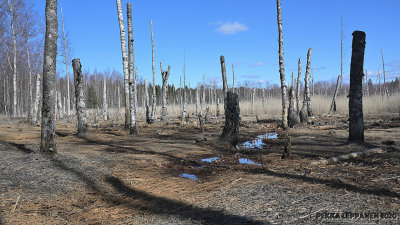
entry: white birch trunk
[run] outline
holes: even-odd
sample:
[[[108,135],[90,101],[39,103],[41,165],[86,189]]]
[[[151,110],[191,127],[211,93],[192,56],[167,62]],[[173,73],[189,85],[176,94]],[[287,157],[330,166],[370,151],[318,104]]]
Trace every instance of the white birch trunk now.
[[[136,93],[136,74],[134,70],[134,56],[133,35],[132,14],[131,5],[128,1],[127,5],[127,9],[128,29],[128,48],[129,52],[128,57],[128,62],[129,68],[128,66],[129,76],[129,84],[130,88],[129,90],[130,98],[130,127],[129,125],[130,130],[130,134],[137,134],[136,125],[137,104]]]
[[[57,0],[47,0],[46,3],[45,13],[46,17],[46,30],[44,50],[43,73],[43,82],[42,115],[41,138],[41,142],[40,151],[47,153],[55,153],[56,151],[55,118],[55,105],[56,73],[57,41],[58,31],[57,8]]]
[[[288,114],[288,106],[287,89],[285,81],[285,76],[284,61],[283,54],[284,56],[283,43],[283,35],[282,26],[281,7],[280,0],[277,0],[277,19],[278,25],[279,39],[279,68],[281,84],[282,100],[282,118],[283,128],[286,129],[288,128],[288,122],[287,118]]]
[[[87,116],[85,101],[83,86],[83,77],[82,75],[80,59],[72,59],[72,64],[74,72],[75,96],[76,107],[77,113],[76,111],[77,117],[77,122],[78,134],[83,134],[87,132],[88,130],[87,119],[86,114]]]
[[[103,117],[104,121],[107,121],[108,119],[108,110],[107,95],[107,91],[106,78],[104,75],[103,82]]]
[[[68,118],[69,117],[71,116],[70,109],[70,79],[69,75],[68,60],[67,48],[66,41],[65,31],[64,26],[64,22],[62,8],[62,4],[61,6],[61,13],[62,23],[63,39],[64,45],[65,57],[66,71],[67,95],[67,103],[66,108]]]
[[[152,105],[151,119],[150,122],[151,122],[155,121],[156,107],[156,98],[155,81],[155,76],[154,59],[154,45],[153,34],[152,21],[150,21],[151,25],[151,33],[152,51],[152,64],[153,82],[153,88]]]
[[[126,42],[125,29],[122,9],[121,0],[116,0],[117,6],[118,19],[119,23],[120,32],[121,48],[123,65],[124,81],[125,106],[125,128],[128,129],[129,127],[130,114],[129,107],[129,78],[128,63],[128,59]]]
[[[167,83],[170,73],[170,65],[168,65],[168,69],[167,71],[163,71],[162,67],[162,63],[160,61],[160,66],[162,78],[162,114],[162,118],[161,116],[162,121],[167,121],[167,114],[166,97],[166,87]]]
[[[37,119],[39,107],[39,103],[41,95],[40,94],[41,75],[39,74],[37,74],[36,83],[36,90],[35,99],[33,104],[33,108],[32,119],[31,121],[32,125],[36,125],[37,123]]]

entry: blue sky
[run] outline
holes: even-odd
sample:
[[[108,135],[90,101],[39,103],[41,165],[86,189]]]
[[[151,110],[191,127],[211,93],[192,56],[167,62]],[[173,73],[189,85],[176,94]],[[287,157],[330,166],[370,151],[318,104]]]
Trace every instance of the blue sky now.
[[[186,76],[192,87],[201,81],[204,73],[208,82],[215,80],[219,83],[221,79],[219,56],[224,55],[226,59],[229,86],[232,81],[231,63],[235,63],[235,83],[247,81],[267,83],[279,83],[278,52],[278,33],[276,17],[276,0],[217,0],[174,0],[164,1],[137,0],[132,2],[135,52],[135,64],[138,68],[138,75],[146,79],[152,80],[151,57],[150,21],[153,20],[155,55],[156,83],[161,83],[159,64],[161,60],[164,67],[171,64],[171,74],[168,82],[179,86],[179,77],[183,75],[183,58],[186,51]],[[350,69],[352,31],[357,30],[366,31],[366,47],[364,68],[368,70],[368,75],[375,83],[378,69],[382,71],[381,47],[384,53],[387,80],[400,76],[400,39],[399,18],[400,1],[396,0],[367,1],[363,0],[337,0],[333,1],[317,0],[282,0],[282,9],[284,40],[284,54],[286,75],[297,74],[297,60],[301,57],[304,77],[307,49],[313,48],[311,65],[314,70],[314,76],[317,81],[325,80],[333,81],[340,72],[340,15],[343,10],[344,36],[344,72],[347,83]],[[62,4],[66,29],[68,33],[73,51],[72,58],[80,58],[84,69],[102,71],[108,69],[122,71],[122,61],[117,13],[115,0],[96,1],[92,0],[58,0],[58,5]],[[44,16],[45,0],[34,0],[37,10]],[[65,74],[65,65],[59,64],[57,69],[61,74]],[[126,22],[126,0],[122,0],[125,24]]]

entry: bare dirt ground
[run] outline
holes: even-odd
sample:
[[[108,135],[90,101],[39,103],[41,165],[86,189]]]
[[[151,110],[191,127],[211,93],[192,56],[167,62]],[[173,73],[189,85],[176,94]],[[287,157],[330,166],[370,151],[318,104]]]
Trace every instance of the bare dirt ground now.
[[[347,144],[347,118],[339,115],[314,118],[312,124],[300,125],[291,130],[293,159],[281,159],[285,141],[285,134],[278,126],[278,119],[260,115],[258,123],[254,117],[244,115],[240,129],[240,141],[245,142],[268,132],[278,132],[278,138],[264,139],[262,149],[250,149],[240,148],[239,152],[219,142],[218,137],[222,131],[223,121],[214,119],[206,125],[205,133],[201,133],[194,118],[187,125],[174,120],[166,124],[160,122],[150,125],[139,122],[139,135],[133,136],[123,129],[123,123],[102,122],[99,127],[90,127],[90,133],[84,136],[76,136],[75,123],[68,123],[63,119],[57,121],[57,156],[49,156],[38,153],[40,138],[40,127],[33,127],[21,120],[2,120],[0,124],[0,223],[11,224],[328,224],[398,224],[400,215],[400,121],[398,114],[365,115],[365,129],[366,144]],[[325,165],[311,165],[317,160],[378,147],[387,152]],[[197,180],[182,178],[180,174],[192,174],[197,176]],[[240,164],[239,159],[251,159],[256,164]],[[218,160],[207,163],[201,159],[219,156]]]

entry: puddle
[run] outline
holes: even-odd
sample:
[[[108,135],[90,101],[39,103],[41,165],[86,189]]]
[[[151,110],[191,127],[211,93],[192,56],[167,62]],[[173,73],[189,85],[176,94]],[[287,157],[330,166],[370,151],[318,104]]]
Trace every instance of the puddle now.
[[[260,165],[261,167],[261,164],[259,163],[257,163],[249,159],[245,158],[239,158],[239,163],[242,164],[249,164]]]
[[[184,174],[180,174],[179,177],[184,178],[190,179],[193,180],[199,180],[196,175],[183,173]]]
[[[220,157],[213,157],[209,158],[206,158],[201,160],[202,162],[206,162],[211,163],[220,159]]]
[[[263,149],[261,148],[266,145],[263,143],[263,139],[274,139],[278,137],[278,134],[276,133],[268,133],[261,135],[257,136],[254,140],[250,141],[247,141],[242,144],[242,147],[246,149]]]

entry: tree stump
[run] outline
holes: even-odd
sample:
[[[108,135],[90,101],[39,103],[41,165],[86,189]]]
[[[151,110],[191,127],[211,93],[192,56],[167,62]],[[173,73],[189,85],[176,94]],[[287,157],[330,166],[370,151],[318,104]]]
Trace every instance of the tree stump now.
[[[219,137],[223,140],[228,142],[234,146],[236,146],[238,142],[238,136],[240,121],[240,110],[239,106],[238,95],[232,92],[233,91],[228,91],[226,98],[225,111],[225,125],[221,136]]]
[[[354,31],[353,34],[351,63],[350,78],[349,106],[349,142],[364,142],[364,129],[363,116],[362,97],[363,93],[362,88],[363,69],[365,46],[365,33],[361,31]]]
[[[295,124],[299,123],[299,122],[295,106],[295,93],[293,88],[292,86],[289,90],[289,101],[288,118],[288,124],[291,129]]]

